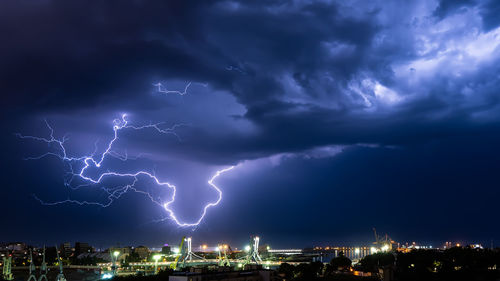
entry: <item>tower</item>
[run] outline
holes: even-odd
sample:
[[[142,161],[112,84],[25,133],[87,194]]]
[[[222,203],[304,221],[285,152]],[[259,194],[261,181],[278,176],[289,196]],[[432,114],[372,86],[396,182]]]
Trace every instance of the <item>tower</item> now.
[[[47,274],[47,265],[45,259],[45,247],[44,245],[43,252],[43,258],[42,263],[40,267],[40,276],[38,280],[39,281],[44,281],[42,280],[48,281],[46,274]]]
[[[184,265],[186,261],[192,261],[194,257],[198,259],[204,259],[204,258],[192,252],[192,239],[191,237],[188,237],[185,239],[187,251],[182,261]]]
[[[10,256],[6,257],[3,257],[3,280],[14,280],[13,275],[11,271],[12,257]]]
[[[246,258],[245,265],[254,262],[255,264],[259,264],[263,261],[262,260],[258,252],[259,242],[260,238],[257,236],[255,236],[251,241],[250,246],[247,246],[248,254]]]
[[[30,248],[30,260],[29,273],[30,273],[29,277],[27,281],[32,281],[30,280],[37,281],[37,279],[35,275],[36,266],[34,264],[32,255],[32,251]]]
[[[62,259],[60,257],[59,252],[56,245],[57,262],[58,260],[59,269],[59,273],[56,278],[56,281],[66,281],[65,277],[63,273],[63,268]]]

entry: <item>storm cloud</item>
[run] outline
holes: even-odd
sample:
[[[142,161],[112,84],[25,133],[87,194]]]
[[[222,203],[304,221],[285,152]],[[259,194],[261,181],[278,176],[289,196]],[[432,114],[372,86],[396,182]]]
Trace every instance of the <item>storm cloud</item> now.
[[[157,164],[149,164],[169,177],[181,176],[188,185],[196,185],[197,178],[189,178],[194,172],[203,182],[217,167],[237,165],[246,179],[245,165],[271,194],[277,179],[269,170],[304,167],[302,182],[315,177],[310,165],[325,164],[317,169],[327,174],[329,169],[354,169],[353,158],[362,163],[364,154],[379,167],[360,167],[365,173],[379,178],[380,183],[357,182],[353,185],[367,191],[363,203],[379,197],[370,190],[385,188],[409,197],[410,191],[419,188],[400,175],[389,174],[384,168],[394,168],[396,159],[416,162],[415,166],[429,179],[420,185],[433,185],[432,170],[449,164],[448,176],[461,169],[450,151],[454,151],[471,171],[489,171],[499,165],[490,159],[499,152],[495,144],[500,138],[500,5],[495,1],[279,1],[81,1],[47,0],[43,1],[1,1],[0,6],[0,89],[3,98],[2,123],[6,131],[5,144],[21,151],[26,150],[11,134],[20,130],[38,135],[47,133],[42,119],[47,119],[59,135],[72,133],[70,144],[76,153],[87,153],[93,149],[95,141],[109,139],[112,120],[126,112],[134,125],[163,122],[165,127],[183,123],[176,131],[179,137],[158,135],[152,130],[140,135],[125,131],[119,148],[133,156],[141,155]],[[15,164],[8,169],[19,175],[29,170],[35,178],[43,176],[21,160],[24,152],[11,152],[7,157]],[[154,84],[160,82],[168,89],[181,90],[192,81],[186,95],[160,94]],[[494,175],[480,173],[486,183],[485,194],[494,193]],[[459,182],[453,181],[453,185],[439,184],[439,197],[454,191]],[[280,232],[265,222],[258,226],[275,238]],[[326,188],[319,180],[305,189],[317,193]],[[487,234],[467,232],[468,237],[488,240],[492,229]],[[442,152],[434,164],[426,149]],[[414,231],[405,231],[386,224],[387,228],[403,236]],[[58,177],[54,174],[50,180],[44,178],[42,186],[52,186]],[[416,216],[411,210],[399,215],[398,220]],[[433,209],[445,218],[448,213],[436,205]],[[245,183],[239,192],[250,193],[252,189]],[[340,178],[338,184],[348,185],[348,178]],[[410,167],[403,166],[404,174],[409,177]],[[230,178],[231,186],[238,185],[238,179]],[[30,187],[24,193],[41,193]],[[335,227],[327,227],[327,233],[334,232]],[[217,218],[230,219],[217,212]],[[324,180],[335,186],[335,179]],[[13,186],[16,181],[5,175]],[[31,180],[20,185],[32,186]],[[8,197],[13,191],[3,190]],[[312,199],[303,208],[314,204]],[[51,197],[60,192],[49,192]]]

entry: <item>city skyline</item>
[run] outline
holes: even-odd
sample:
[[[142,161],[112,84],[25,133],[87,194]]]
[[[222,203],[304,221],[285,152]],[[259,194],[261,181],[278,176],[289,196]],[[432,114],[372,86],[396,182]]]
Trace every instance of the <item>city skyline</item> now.
[[[2,221],[0,242],[21,241],[38,245],[80,241],[109,247],[116,243],[153,246],[191,236],[201,243],[229,243],[242,246],[255,234],[280,248],[311,247],[325,245],[369,245],[373,240],[372,227],[402,243],[411,241],[438,246],[448,241],[498,246],[500,240],[498,218],[500,139],[500,30],[500,4],[492,0],[463,1],[433,0],[407,2],[308,1],[248,3],[244,1],[124,1],[117,3],[51,0],[37,3],[9,1],[0,3],[0,38],[4,38],[0,54],[1,129],[3,153],[0,190]]]
[[[63,247],[75,250],[77,248],[82,244],[87,248],[93,252],[100,252],[118,248],[129,248],[133,249],[139,247],[146,247],[152,251],[161,251],[162,247],[167,246],[173,248],[178,248],[181,242],[180,240],[161,244],[154,244],[150,245],[143,243],[134,244],[118,242],[108,245],[104,245],[97,243],[90,243],[82,241],[60,241],[53,244],[32,244],[21,241],[12,241],[6,242],[0,241],[0,246],[13,248],[17,245],[24,247],[44,248]],[[445,241],[436,245],[422,243],[414,241],[410,242],[401,242],[393,241],[395,245],[401,248],[416,249],[448,249],[454,247],[467,247],[493,249],[497,247],[492,241],[488,244],[475,243],[471,241]],[[353,244],[344,244],[340,243],[336,244],[324,242],[317,244],[294,248],[281,245],[281,247],[273,247],[279,245],[268,241],[264,240],[260,247],[267,248],[267,250],[285,249],[290,250],[297,249],[304,250],[327,250],[338,248],[350,248],[363,247],[372,248],[376,247],[376,243],[359,241]],[[230,246],[232,250],[236,250],[244,251],[245,247],[249,244],[251,239],[244,242],[231,243],[226,240],[222,241],[211,242],[201,239],[199,240],[194,237],[188,237],[194,239],[193,249],[199,252],[211,252],[215,251],[216,247],[221,244]]]

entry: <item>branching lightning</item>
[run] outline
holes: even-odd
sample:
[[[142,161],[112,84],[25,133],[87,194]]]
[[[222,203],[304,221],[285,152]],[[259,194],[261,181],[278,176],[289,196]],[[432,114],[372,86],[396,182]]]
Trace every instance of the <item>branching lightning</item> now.
[[[191,86],[192,82],[190,82],[185,86],[184,91],[172,90],[170,90],[166,89],[162,83],[158,82],[158,83],[153,84],[153,86],[157,87],[157,92],[164,94],[177,94],[182,96],[186,94],[189,87]]]
[[[153,86],[157,88],[156,89],[157,92],[165,95],[174,94],[182,96],[186,95],[188,90],[191,85],[195,84],[203,86],[203,87],[207,87],[207,84],[196,82],[188,82],[185,87],[183,91],[175,90],[170,90],[165,87],[165,85],[160,82],[156,83],[154,83]]]
[[[142,170],[131,173],[122,173],[110,171],[106,171],[95,177],[90,176],[88,172],[89,168],[100,168],[107,157],[113,157],[123,161],[130,159],[127,154],[123,155],[113,151],[113,145],[118,139],[118,135],[119,131],[125,129],[138,130],[151,129],[163,134],[171,134],[179,138],[179,136],[175,133],[175,129],[185,124],[178,124],[166,129],[161,128],[162,123],[151,124],[140,126],[134,126],[130,125],[127,119],[127,115],[123,114],[120,119],[113,120],[113,139],[108,143],[104,152],[96,157],[97,145],[95,150],[91,155],[78,157],[69,156],[66,150],[65,143],[69,140],[66,135],[59,139],[54,136],[54,130],[46,120],[45,122],[50,133],[49,138],[17,134],[19,138],[44,142],[50,145],[56,145],[58,152],[48,152],[41,155],[25,158],[28,160],[36,160],[51,156],[56,157],[68,165],[69,169],[69,178],[64,182],[67,186],[75,189],[85,185],[100,184],[106,178],[112,177],[129,178],[133,179],[133,182],[124,186],[120,186],[113,188],[101,188],[107,195],[107,202],[103,203],[87,201],[81,201],[69,199],[57,202],[47,203],[35,196],[35,199],[44,205],[54,205],[68,203],[83,205],[94,205],[104,207],[110,206],[113,202],[127,192],[133,192],[142,194],[146,196],[155,204],[165,209],[168,213],[168,217],[181,227],[198,226],[205,216],[209,208],[218,205],[222,198],[222,191],[215,185],[214,181],[222,174],[234,168],[234,165],[218,171],[208,180],[208,184],[218,192],[218,199],[205,205],[201,216],[194,222],[184,222],[179,219],[171,208],[171,204],[175,202],[177,187],[169,182],[160,181],[154,173]],[[134,186],[139,180],[140,176],[147,177],[155,181],[157,185],[171,189],[171,196],[168,201],[162,202],[147,192],[138,189]],[[75,186],[72,183],[75,178],[82,180],[87,184]],[[178,92],[178,94],[183,95],[191,83],[189,83],[183,92]],[[83,166],[78,170],[74,167],[78,165]],[[170,91],[164,90],[169,93],[177,93],[177,91]],[[160,83],[158,87],[162,87]]]

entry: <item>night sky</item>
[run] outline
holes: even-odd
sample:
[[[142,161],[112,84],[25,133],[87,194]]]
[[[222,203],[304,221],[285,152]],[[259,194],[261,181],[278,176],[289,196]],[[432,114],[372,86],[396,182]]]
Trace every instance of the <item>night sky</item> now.
[[[436,246],[451,241],[500,245],[499,200],[500,162],[500,0],[348,1],[127,1],[8,0],[0,2],[0,68],[2,169],[0,241],[23,241],[35,244],[82,241],[98,246],[177,243],[183,235],[193,236],[194,244],[226,241],[240,248],[253,233],[274,247],[301,247],[317,245],[366,245],[373,240],[372,227],[400,242],[419,242]],[[217,192],[206,182],[220,169],[236,166],[214,180],[223,193],[221,203],[209,209],[198,227],[180,227],[168,217],[166,210],[151,200],[145,193],[164,204],[171,196],[171,190],[139,176],[134,191],[124,192],[110,203],[107,193],[129,183],[131,178],[106,177],[101,183],[79,187],[64,185],[70,171],[68,164],[57,157],[63,152],[56,145],[19,137],[15,134],[51,138],[46,122],[54,129],[54,138],[67,138],[65,146],[68,156],[102,155],[113,138],[113,122],[124,114],[131,127],[165,122],[158,126],[165,130],[175,125],[175,133],[161,133],[150,127],[139,130],[123,127],[112,147],[115,156],[128,156],[127,162],[108,155],[100,168],[92,169],[92,177],[110,171],[134,173],[143,169],[177,186],[176,201],[170,206],[180,220],[193,223],[202,215],[204,205],[217,200]],[[154,83],[163,83],[161,90],[182,91],[188,86],[185,94],[159,92]],[[23,159],[48,153],[53,153],[37,160]]]

